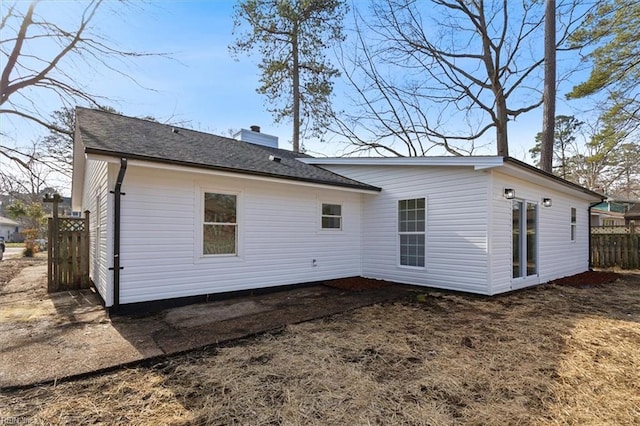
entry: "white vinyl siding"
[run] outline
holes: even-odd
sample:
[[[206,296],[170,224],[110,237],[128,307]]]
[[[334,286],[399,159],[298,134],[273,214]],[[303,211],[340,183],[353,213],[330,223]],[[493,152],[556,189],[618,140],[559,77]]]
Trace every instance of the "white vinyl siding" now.
[[[492,184],[491,241],[490,245],[491,255],[491,287],[490,294],[496,294],[549,281],[555,279],[579,273],[588,270],[588,207],[590,202],[568,192],[543,186],[537,183],[493,171]],[[524,278],[512,279],[512,219],[511,214],[512,200],[504,199],[503,192],[505,187],[515,188],[516,198],[538,204],[537,213],[537,274]],[[576,208],[576,240],[573,244],[568,237],[569,212],[571,205]],[[542,206],[542,198],[552,198],[552,206],[547,207]]]
[[[110,217],[109,201],[111,196],[109,192],[109,168],[107,163],[90,160],[85,165],[85,181],[82,211],[90,211],[89,232],[90,247],[89,252],[89,274],[97,290],[105,302],[106,306],[111,306],[113,302],[112,283],[112,273],[109,269],[109,252],[111,247],[110,230]]]
[[[472,167],[377,166],[333,165],[325,167],[335,172],[381,188],[381,194],[364,195],[363,210],[363,275],[370,278],[383,279],[398,282],[485,294],[487,290],[488,260],[487,252],[488,202],[488,177],[485,171],[474,171]],[[398,200],[426,197],[426,228],[425,268],[413,268],[401,266],[398,259],[399,248],[398,227]]]
[[[126,196],[122,198],[121,304],[318,281],[329,279],[361,275],[361,193],[302,186],[291,183],[264,182],[255,180],[194,173],[163,170],[129,165],[123,186]],[[239,194],[238,238],[240,256],[201,256],[202,242],[198,236],[198,229],[202,226],[200,209],[202,193],[206,191]],[[342,232],[319,232],[318,200],[341,199]]]
[[[214,172],[167,170],[156,165],[144,166],[139,163],[128,167],[124,181],[122,203],[120,303],[131,303],[318,281],[358,275],[404,283],[485,294],[495,294],[588,270],[588,205],[593,199],[544,179],[517,178],[495,170],[478,170],[465,166],[382,166],[332,165],[325,168],[383,189],[380,193],[368,194],[283,181],[264,181],[242,176],[222,176]],[[100,215],[92,215],[92,244],[100,240],[100,248],[92,247],[92,270],[92,278],[108,306],[113,305],[111,285],[113,197],[110,193],[119,165],[88,161],[85,175],[84,208],[94,211],[99,208]],[[537,204],[538,273],[515,283],[512,277],[512,203],[504,198],[504,187],[515,188],[517,198]],[[203,256],[203,193],[237,194],[237,256]],[[408,267],[400,265],[398,201],[420,198],[425,200],[425,224],[424,267]],[[340,205],[340,231],[322,229],[323,203]],[[575,243],[567,236],[570,207],[576,208]],[[542,198],[552,198],[552,207],[541,207]]]

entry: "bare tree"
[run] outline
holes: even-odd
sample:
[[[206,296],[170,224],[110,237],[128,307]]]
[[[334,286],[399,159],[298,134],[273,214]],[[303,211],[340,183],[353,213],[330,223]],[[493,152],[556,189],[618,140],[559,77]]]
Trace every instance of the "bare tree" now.
[[[52,186],[51,176],[53,172],[49,167],[45,166],[41,160],[43,156],[43,151],[40,142],[33,142],[29,147],[24,149],[21,167],[17,168],[0,167],[0,193],[9,195],[15,199],[28,203],[39,202],[39,199],[44,190]]]
[[[63,107],[70,107],[78,103],[95,107],[99,107],[104,98],[88,91],[70,71],[69,63],[84,63],[100,66],[134,81],[132,77],[122,71],[122,61],[129,58],[158,55],[163,54],[134,52],[118,49],[108,39],[94,31],[91,25],[104,0],[92,0],[87,2],[74,28],[65,28],[37,14],[38,1],[27,3],[17,2],[11,5],[3,4],[2,10],[0,50],[4,59],[0,79],[0,117],[16,117],[36,123],[50,130],[63,134],[69,134],[69,128],[60,127],[51,117],[49,111],[42,111],[35,98],[35,94],[44,92],[55,95]],[[18,162],[24,168],[25,153],[15,152],[15,148],[0,143],[0,155]],[[47,53],[40,54],[43,50],[36,47],[47,45]]]
[[[75,127],[75,108],[64,107],[50,114],[50,121],[53,125],[47,136],[43,137],[41,141],[42,154],[33,160],[39,161],[45,164],[52,170],[59,173],[63,176],[70,182],[72,176],[73,164],[73,134]],[[122,114],[114,108],[109,106],[99,106],[100,110],[117,114]],[[152,116],[139,117],[139,118],[152,121],[158,121]]]
[[[386,0],[372,4],[370,16],[357,15],[356,50],[351,56],[343,56],[344,75],[354,88],[354,112],[343,112],[338,120],[337,132],[347,137],[356,151],[374,151],[384,155],[425,155],[436,147],[456,156],[474,152],[476,142],[494,130],[497,154],[505,156],[509,154],[507,124],[521,115],[542,105],[541,87],[544,56],[540,41],[544,24],[544,11],[540,2],[522,1],[486,2],[482,0],[432,0],[426,3],[407,0]],[[558,3],[558,33],[556,49],[564,49],[568,36],[584,16],[577,11],[577,0],[565,0]]]
[[[49,166],[52,169],[59,172],[67,178],[71,180],[73,165],[73,138],[72,134],[75,128],[75,110],[67,107],[64,107],[51,113],[51,121],[55,127],[48,132],[50,133],[41,140],[45,151],[45,155],[43,159]],[[55,129],[66,130],[61,132]]]

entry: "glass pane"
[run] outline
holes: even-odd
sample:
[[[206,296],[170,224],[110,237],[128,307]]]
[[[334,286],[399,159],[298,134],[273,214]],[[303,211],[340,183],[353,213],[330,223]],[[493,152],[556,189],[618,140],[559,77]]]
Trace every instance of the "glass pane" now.
[[[400,265],[424,267],[425,263],[425,235],[400,235]]]
[[[333,204],[323,204],[322,207],[322,214],[325,215],[340,216],[341,214],[341,205]]]
[[[408,215],[406,210],[400,210],[399,213],[399,231],[402,232],[406,232],[407,230],[407,219]]]
[[[534,275],[537,273],[537,205],[531,203],[527,203],[527,276]]]
[[[515,201],[512,205],[512,257],[513,277],[516,278],[521,276],[520,270],[521,234],[520,236],[521,220],[521,202]]]
[[[322,228],[325,229],[340,229],[341,227],[341,218],[339,217],[322,217]]]
[[[236,254],[236,231],[237,227],[234,225],[203,225],[203,252],[205,255],[212,254]]]
[[[425,198],[420,199],[404,200],[399,201],[398,226],[399,232],[424,232],[425,228]]]
[[[204,218],[204,222],[209,223],[236,223],[236,196],[234,195],[225,194],[205,193]]]
[[[575,208],[571,208],[571,223],[575,223],[576,221],[576,210]]]

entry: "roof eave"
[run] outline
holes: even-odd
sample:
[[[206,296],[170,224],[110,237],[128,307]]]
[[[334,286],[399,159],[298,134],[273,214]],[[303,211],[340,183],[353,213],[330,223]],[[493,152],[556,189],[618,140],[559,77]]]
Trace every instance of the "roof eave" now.
[[[377,166],[466,166],[473,167],[478,170],[496,167],[503,165],[503,157],[497,156],[441,156],[437,157],[353,157],[297,158],[297,160],[310,165],[354,165]]]
[[[126,158],[130,160],[136,160],[144,162],[168,165],[229,173],[236,175],[247,175],[289,181],[294,181],[327,186],[350,189],[368,193],[379,193],[382,189],[371,185],[361,184],[353,184],[298,177],[289,176],[272,173],[250,170],[218,166],[207,165],[176,160],[164,159],[131,154],[108,151],[91,148],[85,148],[86,155],[93,155],[112,158],[115,162],[122,158]]]
[[[517,167],[547,178],[573,189],[593,197],[602,201],[606,200],[606,195],[596,192],[564,179],[526,163],[511,157],[504,157],[505,165],[511,164]]]

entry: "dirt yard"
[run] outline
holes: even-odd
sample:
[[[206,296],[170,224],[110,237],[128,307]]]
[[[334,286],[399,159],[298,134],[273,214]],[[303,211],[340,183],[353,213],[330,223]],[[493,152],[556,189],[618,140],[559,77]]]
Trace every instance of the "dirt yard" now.
[[[124,369],[71,382],[0,393],[0,423],[29,424],[119,424],[149,425],[168,424],[238,424],[337,425],[392,424],[439,425],[462,424],[527,424],[622,425],[640,424],[640,273],[626,274],[613,283],[571,280],[491,298],[430,290],[416,293],[406,302],[368,307],[316,321],[290,326],[280,333],[264,335],[130,369]]]
[[[24,257],[8,259],[4,259],[0,261],[0,292],[3,290],[4,286],[20,272],[24,268],[28,266],[45,265],[47,260],[46,253],[40,253],[32,258],[24,258]]]

